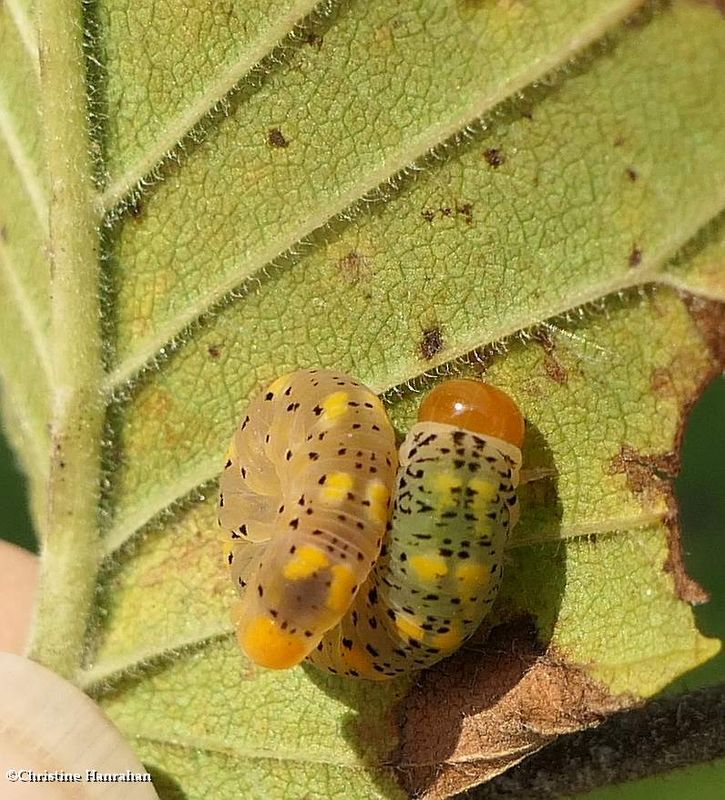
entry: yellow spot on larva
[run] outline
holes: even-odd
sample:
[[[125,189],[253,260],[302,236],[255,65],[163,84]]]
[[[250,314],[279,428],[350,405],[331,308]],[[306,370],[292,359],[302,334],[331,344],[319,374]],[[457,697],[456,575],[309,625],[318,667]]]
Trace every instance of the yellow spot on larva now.
[[[342,613],[347,609],[351,602],[352,598],[352,590],[356,582],[356,577],[353,571],[345,565],[340,564],[332,567],[331,571],[333,576],[326,603],[327,607],[336,612]]]
[[[435,503],[436,512],[439,514],[449,507],[455,507],[458,502],[451,490],[461,488],[463,483],[462,478],[452,472],[446,472],[436,475],[433,481],[433,490],[437,495]]]
[[[329,560],[326,554],[317,548],[310,545],[305,545],[296,550],[296,551],[286,564],[283,571],[284,577],[291,580],[302,580],[310,577],[317,571],[329,565]]]
[[[473,498],[472,506],[475,512],[482,511],[488,509],[492,501],[498,492],[498,488],[497,484],[487,481],[479,479],[474,479],[469,482],[469,488],[475,491],[476,495]]]
[[[374,677],[380,675],[373,669],[371,657],[360,647],[355,644],[351,649],[341,648],[341,653],[344,661],[347,667],[356,671],[363,677]]]
[[[346,497],[353,487],[353,478],[351,474],[343,472],[335,472],[327,475],[320,495],[322,500],[331,503],[341,503]]]
[[[410,558],[410,565],[416,574],[419,580],[426,582],[431,582],[448,575],[448,564],[445,558],[437,554],[424,554],[414,556]]]
[[[398,614],[395,621],[398,631],[405,636],[418,640],[422,640],[425,636],[425,632],[415,620],[410,617]]]
[[[433,635],[430,640],[430,645],[445,651],[451,651],[456,649],[461,643],[463,636],[459,623],[452,624],[451,630],[445,633]]]
[[[378,481],[374,481],[368,485],[367,489],[366,498],[371,504],[367,507],[369,517],[380,523],[386,523],[388,516],[388,506],[390,495],[389,489],[382,483]]]
[[[325,419],[330,421],[335,420],[344,415],[348,408],[349,394],[345,391],[338,391],[328,396],[321,404]]]
[[[467,563],[458,566],[455,572],[455,576],[462,585],[461,588],[466,592],[474,589],[483,588],[488,584],[490,577],[490,567],[486,565],[478,563]]]
[[[246,654],[252,661],[261,666],[272,669],[285,669],[293,666],[301,662],[307,654],[307,648],[303,639],[298,635],[289,633],[280,629],[274,620],[266,617],[257,617],[249,622],[244,628],[240,628],[238,634],[239,643]]]
[[[266,392],[271,392],[275,395],[282,391],[286,389],[288,384],[291,373],[287,373],[279,377],[272,382],[268,387]]]
[[[234,438],[233,438],[225,455],[225,463],[229,461],[233,461],[237,459],[237,452]]]

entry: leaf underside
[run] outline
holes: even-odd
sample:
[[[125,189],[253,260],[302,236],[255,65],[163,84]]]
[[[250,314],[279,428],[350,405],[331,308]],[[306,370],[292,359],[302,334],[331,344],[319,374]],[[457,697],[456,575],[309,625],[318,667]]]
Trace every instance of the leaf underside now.
[[[0,4],[0,356],[3,419],[27,474],[44,563],[36,657],[59,669],[40,634],[73,616],[88,630],[70,674],[100,702],[153,772],[160,797],[358,798],[446,797],[498,774],[556,737],[640,702],[716,653],[720,644],[697,633],[689,605],[704,595],[683,571],[672,481],[685,414],[720,363],[725,256],[725,19],[714,2],[460,0],[217,2],[100,0],[86,8],[84,94],[93,162],[79,178],[95,188],[79,215],[96,220],[97,241],[67,269],[100,266],[102,365],[78,386],[59,372],[58,346],[98,324],[78,295],[64,326],[54,286],[69,233],[57,223],[63,188],[39,112],[60,62],[37,57],[63,49],[26,0]],[[420,678],[377,685],[336,680],[306,667],[275,674],[246,663],[233,642],[228,614],[231,596],[215,523],[216,477],[230,434],[254,390],[283,371],[311,365],[340,368],[382,393],[401,436],[413,420],[421,390],[448,374],[481,375],[512,393],[527,417],[521,518],[509,544],[504,585],[493,615],[494,632]],[[95,479],[76,496],[99,518],[100,532],[83,528],[62,541],[49,506],[63,498],[62,459],[99,447],[104,447]],[[105,423],[63,436],[66,386],[103,398]],[[72,591],[67,564],[86,563],[91,597]],[[49,9],[76,8],[69,0],[50,0]]]

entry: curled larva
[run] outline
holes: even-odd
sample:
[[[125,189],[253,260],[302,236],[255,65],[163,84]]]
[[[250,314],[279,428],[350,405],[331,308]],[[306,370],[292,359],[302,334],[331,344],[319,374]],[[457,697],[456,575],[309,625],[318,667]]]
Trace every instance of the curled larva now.
[[[301,662],[316,646],[325,632],[339,622],[378,556],[389,516],[391,493],[397,463],[394,432],[379,398],[355,380],[332,371],[309,369],[280,377],[253,401],[232,440],[220,483],[219,523],[230,532],[232,543],[226,554],[232,577],[241,597],[233,613],[239,645],[255,663],[280,669]]]
[[[220,521],[234,539],[227,556],[241,599],[234,614],[239,644],[253,662],[282,669],[307,658],[321,669],[355,678],[385,679],[426,667],[451,654],[472,635],[490,609],[501,582],[504,544],[519,515],[516,496],[524,428],[523,417],[513,401],[499,389],[474,380],[450,380],[435,388],[421,404],[419,418],[400,447],[398,474],[393,432],[382,405],[373,394],[349,377],[322,370],[304,370],[279,379],[252,404],[233,440],[221,482]],[[346,491],[325,492],[331,478]]]

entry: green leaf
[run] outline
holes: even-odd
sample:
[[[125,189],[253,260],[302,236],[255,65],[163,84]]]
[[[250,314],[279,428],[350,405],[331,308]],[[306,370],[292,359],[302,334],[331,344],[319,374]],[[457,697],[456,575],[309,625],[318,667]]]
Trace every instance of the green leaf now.
[[[721,368],[718,329],[725,292],[725,83],[725,21],[714,4],[699,2],[444,0],[238,3],[154,2],[44,0],[36,19],[26,2],[7,0],[0,8],[0,361],[4,420],[29,477],[44,571],[32,654],[94,695],[154,773],[161,797],[445,797],[496,775],[556,737],[641,702],[717,652],[719,644],[698,634],[688,605],[705,597],[683,570],[672,481],[685,414],[708,378]],[[229,635],[231,601],[215,520],[216,479],[224,450],[247,400],[262,383],[287,370],[315,364],[343,368],[383,393],[401,435],[413,420],[421,389],[449,373],[480,374],[511,392],[527,417],[521,521],[512,538],[492,634],[420,678],[383,684],[344,682],[305,667],[278,674],[247,664]]]

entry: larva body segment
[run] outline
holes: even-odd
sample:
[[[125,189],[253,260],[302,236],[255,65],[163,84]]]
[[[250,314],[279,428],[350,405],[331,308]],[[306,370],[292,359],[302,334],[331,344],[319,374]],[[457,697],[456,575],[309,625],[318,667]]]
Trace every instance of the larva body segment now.
[[[503,440],[437,422],[422,422],[413,426],[401,448],[392,521],[381,556],[339,626],[327,632],[309,658],[317,667],[352,677],[386,679],[429,666],[451,654],[473,634],[490,609],[501,582],[504,544],[518,517],[516,490],[521,462],[520,448]]]
[[[279,378],[251,404],[233,439],[220,482],[219,524],[229,532],[231,540],[226,556],[240,599],[233,613],[239,644],[251,659],[264,666],[281,669],[299,663],[315,647],[324,633],[339,622],[378,556],[390,511],[390,492],[397,464],[394,433],[380,400],[365,387],[348,377],[329,370],[303,370]]]

